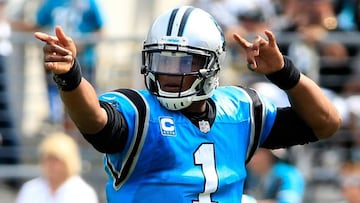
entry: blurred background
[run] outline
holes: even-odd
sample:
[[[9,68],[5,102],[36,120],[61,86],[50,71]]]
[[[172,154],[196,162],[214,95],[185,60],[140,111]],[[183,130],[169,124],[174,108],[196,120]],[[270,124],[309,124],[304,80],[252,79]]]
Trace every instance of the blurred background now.
[[[231,33],[236,32],[249,39],[267,29],[274,31],[282,52],[290,57],[298,68],[320,85],[335,104],[342,115],[344,122],[342,128],[333,138],[304,146],[290,148],[293,162],[302,172],[306,180],[306,190],[304,199],[305,203],[340,202],[344,197],[339,183],[340,167],[344,162],[360,162],[360,34],[360,5],[358,0],[185,0],[163,1],[159,0],[98,0],[103,17],[103,26],[100,35],[90,33],[85,35],[68,34],[81,45],[93,44],[96,48],[96,64],[93,82],[99,94],[105,91],[121,87],[136,88],[143,88],[143,79],[140,74],[142,42],[148,29],[155,17],[164,11],[179,5],[195,5],[211,13],[219,22],[225,32],[228,48],[226,62],[221,72],[220,85],[237,84],[251,86],[268,83],[264,78],[248,71],[241,53],[231,38]],[[9,23],[10,29],[8,34],[0,28],[0,53],[8,58],[8,64],[0,72],[0,96],[1,100],[0,107],[0,158],[6,161],[0,161],[0,192],[1,202],[8,203],[13,202],[21,183],[40,174],[37,162],[37,143],[51,131],[64,130],[76,138],[81,147],[83,162],[83,176],[96,190],[102,202],[105,202],[104,186],[106,179],[102,164],[102,155],[91,148],[82,138],[66,115],[62,116],[60,121],[54,121],[51,117],[52,110],[48,97],[46,74],[42,67],[42,43],[34,39],[32,29],[25,29],[24,25],[36,24],[36,14],[43,0],[0,0],[2,21]],[[274,95],[269,95],[270,99],[282,99],[278,104],[286,103],[287,99]],[[8,48],[2,53],[2,45],[7,39],[12,51]],[[53,29],[42,27],[39,31],[53,32]],[[258,91],[270,92],[263,85]],[[19,21],[24,23],[21,28]],[[82,0],[69,0],[80,2]]]

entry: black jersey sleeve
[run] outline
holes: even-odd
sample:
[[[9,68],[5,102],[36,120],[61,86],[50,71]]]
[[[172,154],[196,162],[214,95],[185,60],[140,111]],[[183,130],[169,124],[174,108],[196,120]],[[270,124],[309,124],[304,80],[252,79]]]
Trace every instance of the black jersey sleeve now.
[[[271,149],[283,148],[292,146],[297,145],[301,145],[316,141],[319,139],[315,135],[313,130],[298,116],[296,112],[289,107],[284,108],[278,108],[276,117],[275,122],[271,131],[269,135],[265,141],[259,146],[261,147]]]
[[[124,147],[128,137],[128,126],[121,112],[117,111],[114,106],[106,102],[100,101],[101,108],[104,108],[108,116],[108,121],[104,128],[99,132],[95,134],[87,134],[83,133],[84,138],[98,151],[104,153],[114,153],[121,152]]]

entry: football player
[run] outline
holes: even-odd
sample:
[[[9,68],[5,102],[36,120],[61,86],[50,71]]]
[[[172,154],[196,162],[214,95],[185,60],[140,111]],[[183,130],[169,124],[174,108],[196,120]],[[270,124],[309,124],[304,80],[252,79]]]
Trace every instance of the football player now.
[[[291,101],[291,106],[279,108],[252,89],[238,86],[229,86],[219,87],[218,77],[226,52],[226,44],[222,31],[212,16],[200,9],[189,6],[182,6],[170,10],[159,16],[153,23],[143,44],[141,72],[144,76],[146,90],[137,90],[120,88],[103,94],[98,97],[94,89],[81,74],[80,65],[76,59],[76,47],[74,41],[64,33],[60,27],[56,27],[56,36],[51,36],[45,33],[35,32],[35,37],[44,42],[44,67],[53,72],[55,81],[60,89],[62,99],[69,114],[85,138],[100,152],[104,153],[104,163],[109,179],[106,185],[107,200],[111,203],[120,202],[146,202],[169,203],[186,202],[191,203],[232,202],[241,202],[244,181],[246,176],[245,166],[258,147],[271,148],[279,148],[308,143],[329,137],[335,133],[340,126],[341,118],[335,108],[315,83],[296,69],[290,60],[282,55],[276,43],[275,37],[271,31],[265,31],[266,38],[259,36],[251,43],[237,34],[233,37],[246,52],[246,59],[251,70],[264,75],[271,81],[287,93]]]

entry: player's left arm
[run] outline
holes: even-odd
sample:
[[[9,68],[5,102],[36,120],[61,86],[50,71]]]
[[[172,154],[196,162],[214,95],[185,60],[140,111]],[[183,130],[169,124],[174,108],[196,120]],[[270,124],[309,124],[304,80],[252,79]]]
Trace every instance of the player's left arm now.
[[[335,107],[331,102],[324,94],[318,85],[302,73],[300,79],[296,86],[288,90],[287,91],[293,110],[312,128],[317,138],[322,139],[327,138],[334,134],[337,131],[341,124],[341,117]]]
[[[318,139],[322,139],[327,138],[334,134],[340,127],[342,120],[336,108],[324,94],[318,85],[306,76],[298,72],[298,71],[293,65],[290,59],[284,57],[278,48],[274,34],[269,31],[265,31],[265,34],[268,39],[267,40],[261,36],[257,36],[253,43],[251,43],[237,34],[234,34],[234,38],[245,51],[249,69],[255,72],[266,75],[270,80],[282,89],[285,90],[289,97],[291,103],[291,107],[302,120],[311,128]],[[271,79],[269,76],[274,76],[274,73],[276,77]]]
[[[270,149],[274,149],[290,147],[296,145],[301,145],[311,143],[319,140],[315,134],[314,130],[308,125],[306,123],[291,107],[286,107],[282,108],[277,108],[276,116],[273,124],[271,130],[265,139],[260,143],[260,147]]]

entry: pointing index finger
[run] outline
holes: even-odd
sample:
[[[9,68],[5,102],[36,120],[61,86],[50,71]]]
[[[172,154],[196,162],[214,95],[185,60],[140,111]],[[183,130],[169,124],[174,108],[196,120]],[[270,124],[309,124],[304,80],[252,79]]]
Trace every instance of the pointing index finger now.
[[[35,38],[36,38],[42,41],[47,43],[52,44],[56,43],[58,41],[56,37],[48,35],[48,34],[40,32],[35,32],[34,34]]]
[[[240,34],[235,33],[234,32],[233,37],[238,43],[240,45],[245,49],[251,47],[251,43],[250,43],[239,35]]]

